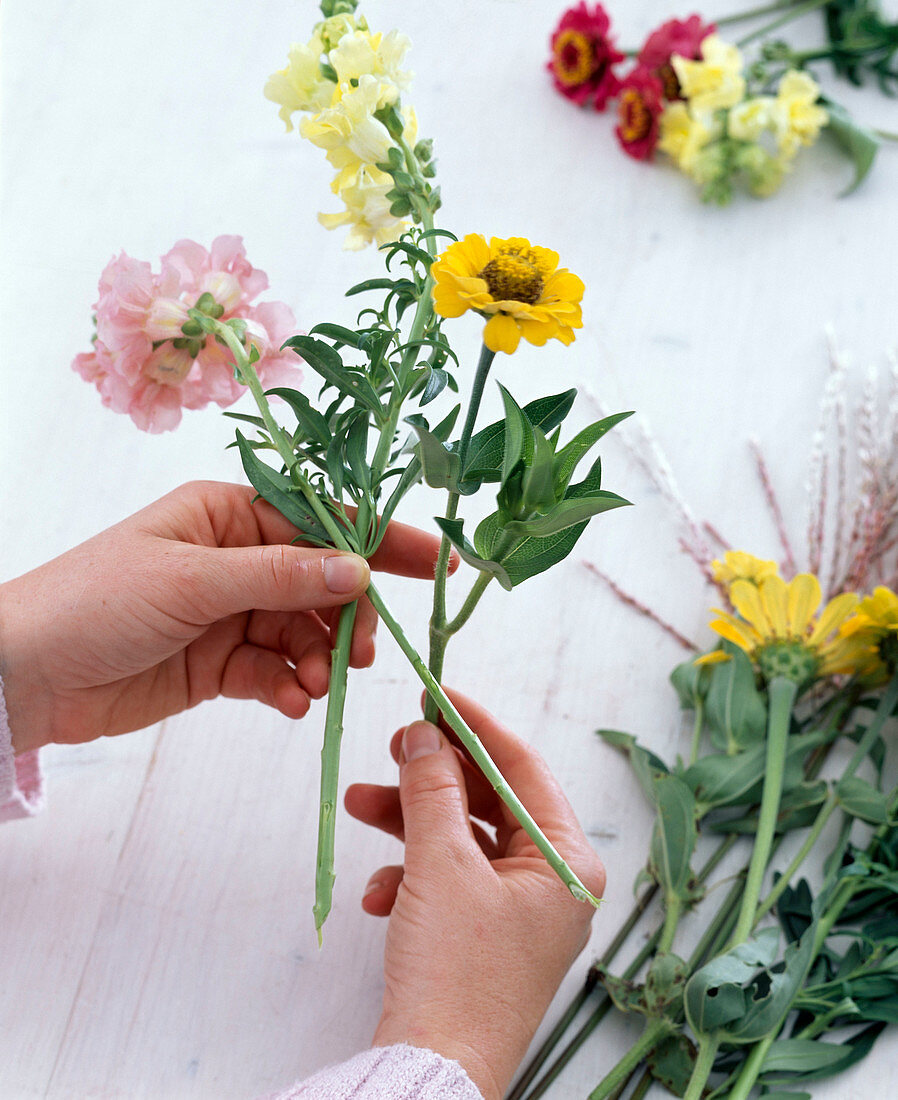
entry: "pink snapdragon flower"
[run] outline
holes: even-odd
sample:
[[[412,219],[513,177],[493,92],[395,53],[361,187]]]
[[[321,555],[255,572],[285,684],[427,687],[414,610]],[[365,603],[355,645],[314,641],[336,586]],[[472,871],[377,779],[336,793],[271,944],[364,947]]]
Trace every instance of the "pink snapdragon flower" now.
[[[224,408],[234,403],[246,389],[234,379],[231,352],[190,320],[188,309],[196,308],[225,322],[237,317],[246,323],[246,339],[257,347],[260,357],[254,367],[264,386],[296,385],[301,378],[296,352],[278,350],[297,329],[292,310],[282,302],[251,304],[254,298],[269,286],[266,274],[248,262],[241,236],[219,236],[208,250],[193,241],[181,240],[161,259],[161,270],[154,275],[148,262],[135,260],[123,253],[111,260],[101,275],[95,307],[96,331],[92,351],[78,355],[71,366],[86,380],[94,383],[106,407],[128,414],[140,429],[156,433],[177,427],[184,409],[199,409],[213,402]]]

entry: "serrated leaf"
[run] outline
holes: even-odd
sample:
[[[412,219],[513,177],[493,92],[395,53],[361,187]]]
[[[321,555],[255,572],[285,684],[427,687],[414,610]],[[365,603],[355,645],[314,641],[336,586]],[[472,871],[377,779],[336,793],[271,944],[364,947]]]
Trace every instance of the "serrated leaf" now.
[[[480,571],[488,574],[496,579],[503,588],[510,591],[513,585],[503,565],[486,559],[480,556],[464,535],[463,530],[463,521],[455,520],[448,520],[442,517],[435,517],[435,521],[465,562]]]
[[[885,824],[888,820],[888,802],[886,796],[867,781],[857,776],[850,776],[842,779],[836,784],[835,792],[840,804],[848,814],[874,824]]]
[[[558,452],[555,458],[555,480],[556,496],[562,496],[569,483],[578,464],[596,442],[615,426],[633,414],[629,411],[611,415],[585,428]]]
[[[829,115],[829,122],[826,129],[847,154],[854,167],[854,177],[848,187],[841,193],[841,197],[846,197],[858,188],[871,169],[880,145],[880,139],[870,130],[856,122],[845,108],[825,98],[823,102]]]

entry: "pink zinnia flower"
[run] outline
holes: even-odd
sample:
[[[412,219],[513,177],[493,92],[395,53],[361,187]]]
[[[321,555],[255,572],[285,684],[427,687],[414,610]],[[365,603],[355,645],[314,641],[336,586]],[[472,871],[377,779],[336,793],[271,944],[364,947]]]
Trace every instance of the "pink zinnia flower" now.
[[[625,55],[616,50],[609,35],[610,20],[602,4],[596,4],[591,12],[583,0],[577,6],[565,12],[554,31],[551,41],[553,56],[547,67],[552,74],[555,86],[563,95],[582,106],[591,101],[596,110],[604,110],[608,100],[616,94],[619,82],[612,67],[624,59]]]
[[[260,351],[255,370],[265,386],[296,385],[300,379],[295,352],[278,350],[297,327],[290,308],[280,301],[251,305],[253,299],[269,285],[266,274],[249,263],[240,236],[220,236],[209,251],[193,241],[181,240],[162,258],[160,272],[154,275],[149,264],[122,254],[110,261],[100,278],[93,351],[78,355],[71,366],[86,380],[95,384],[106,407],[129,414],[139,428],[153,433],[172,429],[180,422],[183,408],[198,409],[212,402],[224,407],[233,404],[246,389],[234,379],[230,352],[212,337],[196,331],[187,310],[196,307],[223,321],[238,318],[245,320],[247,337]]]
[[[659,130],[659,121],[664,105],[663,87],[660,79],[647,69],[637,65],[622,81],[618,101],[618,125],[615,132],[624,151],[635,159],[645,160],[651,157],[658,140]]]
[[[716,29],[714,23],[704,24],[698,15],[693,14],[684,21],[673,19],[663,24],[648,36],[638,56],[638,64],[657,76],[662,83],[665,100],[673,101],[681,98],[679,83],[670,58],[675,54],[688,60],[698,59],[701,55],[700,49],[702,41]]]

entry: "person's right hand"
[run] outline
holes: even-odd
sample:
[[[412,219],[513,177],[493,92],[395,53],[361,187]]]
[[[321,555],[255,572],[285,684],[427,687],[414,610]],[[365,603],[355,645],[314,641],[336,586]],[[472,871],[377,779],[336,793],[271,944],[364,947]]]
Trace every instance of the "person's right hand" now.
[[[501,1099],[562,979],[587,941],[593,908],[573,898],[488,783],[452,739],[427,722],[417,721],[395,734],[391,748],[400,770],[398,788],[356,783],[347,790],[346,805],[352,816],[405,840],[405,866],[383,867],[371,877],[362,904],[367,912],[390,917],[386,940],[384,1010],[373,1041],[378,1047],[400,1042],[433,1050],[460,1063],[487,1100]],[[542,757],[473,702],[450,692],[453,702],[544,832],[594,895],[603,894],[605,872]]]

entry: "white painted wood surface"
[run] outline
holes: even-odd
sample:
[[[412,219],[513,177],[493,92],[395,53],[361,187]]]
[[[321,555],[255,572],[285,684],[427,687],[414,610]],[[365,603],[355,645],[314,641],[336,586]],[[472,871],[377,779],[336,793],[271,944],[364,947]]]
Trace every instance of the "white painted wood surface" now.
[[[338,831],[336,903],[319,953],[311,918],[320,705],[299,725],[254,705],[218,701],[129,737],[44,751],[50,806],[41,817],[0,831],[0,1098],[220,1100],[264,1093],[367,1045],[378,1013],[384,924],[362,914],[358,898],[371,870],[396,858],[398,846],[342,816]],[[373,26],[409,32],[421,134],[435,137],[445,203],[442,222],[459,233],[520,234],[553,247],[586,282],[585,327],[573,347],[525,348],[495,371],[522,401],[575,384],[585,391],[574,424],[592,416],[588,395],[648,417],[692,506],[738,545],[768,556],[778,551],[745,448],[750,434],[762,440],[796,540],[801,542],[805,463],[826,371],[824,325],[855,353],[857,379],[895,344],[894,274],[898,243],[898,152],[886,148],[868,182],[849,200],[836,197],[850,177],[846,162],[825,142],[802,157],[779,197],[764,203],[741,198],[725,211],[702,207],[685,177],[622,157],[612,137],[613,118],[581,113],[553,93],[543,68],[549,31],[564,5],[527,0],[372,1],[364,8]],[[1,576],[12,576],[50,558],[191,477],[240,478],[227,424],[215,411],[188,414],[178,432],[150,438],[106,410],[68,364],[87,345],[98,274],[115,251],[154,261],[178,239],[237,232],[303,326],[354,316],[343,289],[380,271],[375,253],[348,254],[314,220],[317,209],[333,209],[323,155],[283,130],[261,86],[316,17],[312,0],[231,2],[6,0],[2,10],[2,293],[3,443]],[[592,560],[692,636],[706,640],[706,592],[678,548],[670,512],[618,444],[605,446],[606,483],[638,506],[598,520],[566,563],[509,595],[492,590],[465,637],[449,653],[447,681],[478,697],[539,747],[557,773],[606,863],[610,882],[589,952],[599,952],[627,911],[651,820],[625,764],[592,735],[598,725],[629,729],[669,757],[684,740],[667,673],[681,653],[669,638],[619,604],[582,564]],[[352,678],[342,780],[391,781],[388,736],[417,712],[418,686],[387,635],[374,668]],[[898,1092],[894,1038],[852,1073],[819,1087],[814,1096],[847,1098]],[[552,1096],[581,1099],[624,1048],[628,1029],[618,1024],[571,1064]],[[382,586],[411,635],[423,643],[428,598],[425,586],[387,579]],[[625,45],[675,13],[661,0],[638,0],[612,12]],[[896,130],[893,102],[833,87],[869,122]],[[465,317],[452,330],[467,371],[476,352],[479,322]],[[425,524],[440,506],[422,489],[404,517]],[[564,986],[559,1003],[580,984],[586,955]]]

